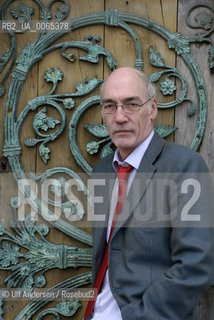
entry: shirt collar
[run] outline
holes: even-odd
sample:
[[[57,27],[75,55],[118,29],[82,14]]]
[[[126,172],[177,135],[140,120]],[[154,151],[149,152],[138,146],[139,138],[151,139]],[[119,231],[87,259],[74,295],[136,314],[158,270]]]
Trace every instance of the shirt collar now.
[[[114,169],[117,171],[117,163],[125,167],[126,166],[130,165],[137,170],[147,149],[152,138],[154,134],[154,133],[153,129],[152,131],[148,137],[131,153],[128,156],[123,162],[120,157],[119,151],[120,150],[116,149],[112,163]]]

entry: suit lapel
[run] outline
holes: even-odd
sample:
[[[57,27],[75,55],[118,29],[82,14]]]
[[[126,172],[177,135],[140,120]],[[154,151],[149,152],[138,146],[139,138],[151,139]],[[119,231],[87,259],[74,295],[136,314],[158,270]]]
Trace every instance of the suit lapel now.
[[[124,204],[124,206],[116,225],[115,229],[112,235],[112,239],[120,227],[121,228],[130,216],[135,210],[135,209],[144,196],[145,193],[149,185],[150,184],[145,181],[150,182],[156,170],[155,163],[156,160],[163,148],[166,142],[156,133],[155,133],[149,145],[141,162],[131,187],[127,198]],[[140,188],[140,192],[135,190],[138,186]]]
[[[102,168],[95,168],[95,174],[93,174],[93,178],[98,179],[105,179],[106,187],[106,193],[100,187],[100,195],[98,192],[98,196],[103,196],[103,202],[100,206],[99,213],[95,208],[95,213],[101,214],[105,215],[105,221],[101,222],[93,222],[94,249],[95,254],[97,255],[93,258],[97,261],[94,264],[95,274],[97,274],[105,252],[106,244],[107,246],[106,238],[109,215],[110,202],[111,198],[113,183],[116,177],[116,173],[112,166],[113,154],[112,157],[107,157],[103,163]],[[105,172],[105,175],[102,173]]]

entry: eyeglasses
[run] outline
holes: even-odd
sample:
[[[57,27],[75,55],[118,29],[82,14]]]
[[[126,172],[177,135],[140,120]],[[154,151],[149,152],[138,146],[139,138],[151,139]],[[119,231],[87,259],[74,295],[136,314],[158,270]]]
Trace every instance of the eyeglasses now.
[[[121,107],[125,113],[130,114],[134,113],[139,111],[142,106],[149,102],[152,98],[149,98],[147,101],[142,104],[139,104],[131,102],[126,102],[121,104],[109,103],[105,103],[101,104],[102,112],[102,113],[107,114],[111,114],[115,113],[118,107]]]

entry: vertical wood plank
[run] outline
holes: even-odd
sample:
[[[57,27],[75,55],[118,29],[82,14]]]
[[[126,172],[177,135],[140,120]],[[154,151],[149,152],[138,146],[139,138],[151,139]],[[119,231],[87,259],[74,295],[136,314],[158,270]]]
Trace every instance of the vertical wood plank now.
[[[33,132],[31,123],[32,125],[33,117],[33,113],[29,112],[28,116],[26,118],[23,123],[20,133],[20,139],[22,147],[21,161],[24,167],[27,174],[31,171],[35,171],[35,164],[36,150],[32,148],[27,148],[24,144],[24,140],[28,137],[32,137],[34,133]],[[17,107],[17,118],[20,113],[27,105],[28,101],[36,97],[37,93],[38,66],[34,66],[29,72],[22,88],[20,94]],[[36,33],[28,32],[16,34],[17,48],[17,59],[28,42],[33,43],[36,37]],[[30,1],[26,4],[34,9],[34,12],[31,19],[39,20],[39,12],[37,4]],[[14,8],[22,3],[22,1],[14,1],[9,8],[8,12]],[[15,18],[11,15],[9,18],[12,20]]]
[[[14,233],[10,227],[10,221],[15,219],[12,208],[10,205],[10,198],[18,195],[18,187],[11,172],[8,173],[0,173],[1,177],[1,186],[6,186],[0,189],[0,195],[1,201],[0,212],[1,222],[3,222],[8,231]],[[35,97],[37,93],[37,68],[30,71],[22,89],[20,95],[17,106],[16,117],[17,117],[27,104],[29,99],[31,99]],[[23,142],[26,136],[32,134],[32,130],[30,126],[27,122],[32,122],[32,115],[29,115],[24,123],[20,133],[20,139],[22,146],[22,153],[20,157],[26,172],[33,171],[35,170],[35,159],[36,151],[30,150],[30,152],[24,155],[25,149]],[[4,320],[13,320],[26,304],[26,301],[22,300],[22,301],[9,300],[4,303]],[[5,117],[5,109],[11,78],[11,74],[6,84],[7,90],[5,96],[1,99],[2,107],[1,111],[0,137],[1,155],[3,155],[3,148],[4,126],[3,122]],[[30,33],[15,34],[17,45],[17,51],[16,60],[24,48],[27,42],[33,42],[35,38],[35,34]],[[8,51],[10,46],[9,40],[9,36],[4,33],[0,33],[1,43],[1,51],[0,55]],[[7,11],[7,19],[13,21],[14,19],[10,13],[13,8],[21,4],[22,1],[18,0],[11,3]],[[5,287],[4,279],[8,277],[10,273],[9,271],[0,271],[0,277],[1,287]],[[34,3],[30,2],[27,4],[34,8],[34,12],[33,19],[38,19],[38,6]],[[0,5],[0,9],[3,4],[1,1]],[[8,171],[11,171],[10,167]]]
[[[150,0],[151,1],[131,0],[122,2],[118,0],[106,0],[106,8],[115,8],[122,12],[138,15],[150,19],[174,32],[176,31],[177,0],[170,1]],[[112,28],[106,27],[105,35],[106,33],[106,46],[114,55],[117,62],[118,60],[118,67],[125,66],[135,66],[135,51],[134,44],[129,34],[125,31],[118,28],[112,32]],[[149,64],[149,49],[151,46],[155,50],[160,52],[166,64],[175,66],[175,53],[168,49],[167,45],[164,40],[154,33],[141,27],[135,25],[132,26],[139,36],[140,37],[143,50],[144,66],[143,71],[148,75],[158,70]],[[169,125],[174,126],[174,109],[169,110],[160,110],[156,123],[157,124]],[[159,88],[157,88],[158,101],[161,103],[171,101],[173,97],[165,97],[159,92]],[[109,73],[109,71],[105,69],[105,78]],[[169,139],[173,140],[173,135]]]
[[[195,308],[194,316],[194,320],[210,320],[214,319],[214,307],[213,303],[214,297],[214,287],[211,287],[200,299]]]
[[[64,74],[62,81],[58,83],[56,94],[63,93],[72,93],[76,92],[76,83],[82,83],[86,78],[91,79],[95,77],[99,79],[103,79],[103,59],[101,58],[98,64],[93,64],[86,61],[80,61],[79,57],[84,56],[88,53],[82,49],[68,48],[66,52],[68,54],[72,52],[76,58],[74,63],[72,63],[62,57],[58,49],[45,56],[39,64],[38,89],[38,96],[46,94],[51,88],[50,84],[45,82],[44,78],[47,68],[58,67]],[[36,167],[37,174],[44,172],[49,168],[58,167],[65,167],[75,171],[80,175],[83,170],[76,162],[71,152],[69,142],[69,123],[73,114],[78,107],[86,98],[85,96],[78,98],[74,98],[75,102],[75,107],[69,111],[64,108],[67,118],[67,122],[65,130],[61,136],[47,146],[51,149],[50,158],[46,166],[37,152]],[[86,112],[83,116],[78,127],[78,142],[80,150],[91,166],[93,167],[99,156],[89,157],[85,149],[87,143],[94,138],[88,135],[86,130],[83,128],[83,124],[96,124],[101,122],[101,115],[98,108],[94,107],[93,110]],[[103,1],[93,1],[76,0],[69,2],[70,12],[67,19],[79,17],[87,14],[91,14],[97,12],[104,12],[104,5]],[[86,35],[99,36],[100,40],[99,44],[103,45],[103,26],[97,25],[86,27],[72,31],[60,38],[57,43],[72,41],[84,41]],[[47,272],[48,288],[64,280],[81,273],[90,270],[83,267],[76,269],[72,268],[64,270],[57,269]],[[51,228],[49,236],[50,241],[59,244],[65,244],[71,246],[86,247],[86,245],[72,239],[54,228]],[[77,320],[82,318],[87,301],[81,301],[82,306],[73,318]],[[48,116],[61,120],[58,113],[54,108],[48,107]],[[87,97],[99,94],[99,88],[90,93]],[[91,225],[82,228],[91,233]]]
[[[202,44],[191,44],[191,53],[198,65],[203,77],[207,93],[208,107],[208,114],[204,138],[200,148],[200,152],[205,159],[211,171],[214,169],[214,162],[213,131],[214,111],[213,106],[214,94],[213,90],[214,82],[214,78],[209,69],[208,62],[208,46],[207,42]],[[175,122],[179,129],[177,131],[175,137],[175,141],[185,145],[190,146],[195,131],[198,113],[198,112],[192,117],[188,118],[186,115],[186,110],[189,104],[185,103],[183,105],[176,107]],[[178,8],[178,32],[187,37],[195,36],[198,32],[203,32],[203,29],[193,29],[188,27],[185,21],[185,15],[191,6],[198,4],[199,2],[195,0],[187,0],[189,1],[180,0]],[[177,67],[182,73],[187,80],[189,85],[188,88],[188,97],[192,98],[196,102],[196,106],[198,106],[197,95],[193,82],[193,78],[188,69],[180,57],[177,61]],[[213,0],[207,0],[206,4],[213,8]],[[205,12],[209,13],[208,9],[202,8],[198,12]],[[195,22],[192,15],[192,22],[194,25]],[[212,35],[212,39],[214,39],[214,35]]]
[[[214,97],[213,89],[214,85],[214,78],[209,69],[208,64],[208,48],[207,44],[193,44],[191,47],[191,53],[198,65],[202,74],[204,80],[207,93],[208,105],[208,115],[204,138],[200,148],[200,152],[206,161],[211,171],[213,171],[214,167],[213,127],[214,117],[213,101]],[[175,141],[181,144],[189,146],[193,138],[196,126],[198,111],[193,117],[189,118],[186,115],[186,109],[189,105],[185,102],[183,105],[176,108],[175,119],[175,123],[178,128],[175,135]],[[213,303],[214,295],[214,289],[210,288],[201,298],[195,308],[195,320],[212,320],[214,317]],[[191,6],[201,3],[195,0],[179,0],[178,13],[178,32],[187,37],[195,36],[197,32],[203,32],[203,29],[192,29],[188,27],[185,21],[185,15]],[[193,81],[193,78],[188,69],[180,57],[177,61],[177,67],[182,73],[188,82],[188,97],[191,97],[196,103],[198,107],[197,94]],[[210,5],[213,9],[213,0],[206,0],[206,4]],[[204,11],[209,12],[203,8],[199,11]],[[195,23],[192,16],[192,23]],[[214,40],[214,35],[212,37]]]
[[[79,82],[83,82],[86,78],[91,79],[95,77],[102,79],[103,75],[102,59],[98,64],[92,64],[86,61],[80,61],[79,57],[84,56],[88,53],[82,49],[70,48],[65,53],[74,53],[76,59],[73,64],[61,56],[60,50],[53,51],[49,55],[45,56],[39,65],[39,89],[38,94],[41,95],[46,94],[50,86],[43,78],[47,68],[58,66],[59,68],[64,74],[63,80],[58,85],[56,93],[71,93],[76,91],[75,85]],[[86,98],[74,98],[76,102],[75,108],[70,110],[65,110],[67,118],[67,125],[64,133],[52,143],[48,146],[51,148],[50,159],[47,166],[53,167],[56,165],[72,168],[73,170],[81,172],[82,170],[76,163],[74,160],[70,150],[68,134],[68,125],[73,113],[81,102]],[[90,2],[80,1],[72,1],[70,4],[70,14],[68,18],[79,17],[88,14],[105,10],[104,9],[104,5],[102,1],[94,1],[93,7]],[[65,35],[57,41],[59,43],[69,41],[84,41],[85,36],[88,35],[99,36],[101,40],[100,44],[102,45],[103,37],[103,26],[88,26],[77,30],[75,30]],[[85,149],[88,139],[85,129],[80,130],[79,144],[82,153],[87,157]],[[100,122],[101,116],[99,112],[93,112],[93,114],[88,113],[84,115],[83,120],[85,122],[93,123]],[[37,158],[37,172],[43,172],[47,167],[43,162],[39,156]],[[99,94],[99,88],[95,91],[93,91],[91,95],[95,95]],[[52,116],[57,115],[51,107]],[[93,156],[90,164],[94,165]],[[81,128],[81,123],[79,127]]]

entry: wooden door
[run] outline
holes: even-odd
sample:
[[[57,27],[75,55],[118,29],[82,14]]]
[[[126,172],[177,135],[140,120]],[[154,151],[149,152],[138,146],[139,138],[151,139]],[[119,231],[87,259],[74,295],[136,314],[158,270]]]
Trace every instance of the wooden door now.
[[[91,226],[87,219],[87,203],[92,200],[87,187],[87,180],[95,163],[110,152],[113,148],[99,111],[99,89],[102,82],[114,69],[123,66],[132,66],[145,71],[156,85],[159,105],[159,114],[155,128],[164,138],[186,145],[202,154],[212,171],[214,167],[213,126],[213,93],[214,47],[213,42],[214,14],[213,1],[183,0],[71,0],[52,1],[42,0],[3,0],[1,4],[0,91],[1,106],[0,139],[1,152],[0,165],[1,174],[0,277],[4,295],[0,301],[0,319],[50,319],[54,316],[58,319],[81,319],[87,302],[83,299],[74,299],[69,289],[81,288],[82,294],[89,291],[91,283],[91,267],[92,245]],[[201,298],[196,308],[195,319],[212,319],[214,314],[212,304],[213,288]],[[43,300],[31,300],[22,293],[33,288],[45,296]],[[70,294],[70,300],[50,295],[63,288]],[[54,300],[48,302],[48,293]]]

